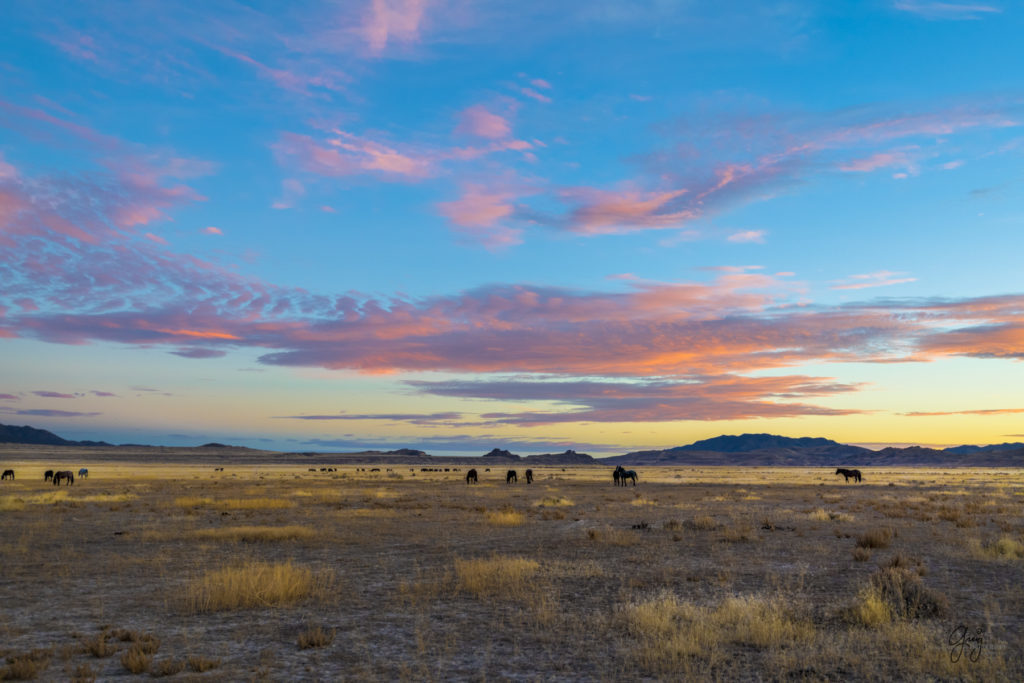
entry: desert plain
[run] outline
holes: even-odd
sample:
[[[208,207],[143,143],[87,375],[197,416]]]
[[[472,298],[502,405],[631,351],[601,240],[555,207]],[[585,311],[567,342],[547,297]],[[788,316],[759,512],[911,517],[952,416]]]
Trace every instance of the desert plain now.
[[[534,484],[525,484],[523,467],[501,463],[330,463],[316,459],[204,457],[175,452],[156,465],[150,455],[113,456],[94,449],[9,447],[0,452],[0,469],[14,468],[17,479],[0,483],[0,679],[82,681],[161,677],[201,681],[270,680],[808,680],[1024,680],[1024,471],[1015,469],[864,468],[863,483],[846,482],[830,468],[638,467],[639,486],[614,487],[609,466],[534,467]],[[43,480],[43,470],[89,468],[89,477],[59,488]],[[479,485],[464,482],[470,465],[479,472]],[[517,468],[519,483],[506,486],[505,471]]]

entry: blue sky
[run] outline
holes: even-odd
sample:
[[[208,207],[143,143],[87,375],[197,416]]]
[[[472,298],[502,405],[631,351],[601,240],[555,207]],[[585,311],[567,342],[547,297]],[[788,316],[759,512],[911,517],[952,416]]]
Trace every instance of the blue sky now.
[[[757,431],[870,443],[1001,442],[1020,433],[1024,300],[1019,272],[1024,146],[1021,10],[1007,2],[653,2],[477,3],[454,0],[363,0],[333,3],[9,3],[0,45],[0,422],[42,426],[69,437],[179,444],[216,440],[287,449],[416,446],[435,452],[477,453],[510,443],[528,453],[570,447],[602,454],[676,445],[722,433]]]

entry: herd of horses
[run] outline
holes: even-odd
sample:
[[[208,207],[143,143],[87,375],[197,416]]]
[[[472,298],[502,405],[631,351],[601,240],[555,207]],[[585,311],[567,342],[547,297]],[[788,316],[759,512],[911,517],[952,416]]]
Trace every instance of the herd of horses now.
[[[73,485],[75,478],[74,472],[70,470],[54,471],[56,470],[47,470],[44,474],[44,482],[51,482],[55,485],[59,485],[63,482],[67,485]],[[8,469],[3,471],[1,480],[15,480],[15,473],[13,469]],[[88,478],[89,473],[87,468],[81,468],[78,472],[78,477],[84,479]]]
[[[615,486],[626,486],[628,481],[632,481],[633,486],[637,486],[638,476],[635,470],[627,470],[619,464],[613,472],[613,482]],[[71,470],[56,471],[47,470],[44,474],[44,482],[52,481],[54,485],[59,485],[62,481],[71,486],[74,482],[75,476]],[[848,483],[851,478],[859,484],[862,480],[862,473],[856,469],[837,468],[835,475],[844,475],[844,481]],[[478,473],[475,468],[468,471],[465,478],[467,484],[474,484],[479,483]],[[518,482],[518,474],[516,470],[508,470],[506,476],[506,484],[513,484]],[[14,469],[8,469],[3,471],[0,481],[16,479]],[[534,478],[532,469],[526,469],[525,474],[526,484],[532,484]],[[79,478],[88,478],[88,469],[82,467],[78,472]],[[336,468],[321,468],[321,471],[336,471]],[[370,471],[379,471],[378,467]],[[315,468],[308,470],[315,473]],[[224,468],[216,468],[222,472]]]

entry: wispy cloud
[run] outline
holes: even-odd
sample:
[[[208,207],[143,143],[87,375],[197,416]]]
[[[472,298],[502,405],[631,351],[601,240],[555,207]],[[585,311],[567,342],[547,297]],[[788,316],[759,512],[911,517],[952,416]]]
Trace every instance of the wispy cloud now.
[[[1001,13],[1002,9],[993,5],[973,3],[945,2],[930,0],[895,0],[892,5],[896,10],[912,13],[930,20],[977,20],[995,14]]]
[[[50,398],[71,399],[78,398],[73,394],[64,393],[52,391],[44,391],[33,391],[32,393],[36,396],[46,398]]]
[[[854,290],[917,282],[916,278],[906,276],[906,273],[887,271],[880,271],[872,273],[852,275],[845,280],[835,281],[831,288],[837,290]]]

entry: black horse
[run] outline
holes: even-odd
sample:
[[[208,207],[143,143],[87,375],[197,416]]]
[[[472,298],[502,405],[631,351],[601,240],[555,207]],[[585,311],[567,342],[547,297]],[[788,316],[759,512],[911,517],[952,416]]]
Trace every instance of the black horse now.
[[[528,469],[525,471],[526,483],[528,484],[532,484],[533,480],[533,474],[532,469]]]
[[[508,470],[506,477],[506,484],[517,483],[518,478],[516,470]]]
[[[68,485],[73,485],[74,481],[74,476],[73,471],[67,470],[65,471],[61,471],[55,472],[53,479],[54,485],[60,485],[62,480],[66,480]]]
[[[624,468],[620,465],[618,465],[613,472],[613,478],[615,487],[616,486],[624,485],[624,481],[622,481],[622,472],[624,472]]]
[[[81,468],[78,473],[79,478],[84,478],[82,479],[88,478],[89,473],[87,468]]]
[[[838,468],[835,473],[835,475],[844,475],[844,482],[848,482],[851,477],[858,483],[862,481],[862,475],[860,471],[856,469],[850,469]]]
[[[52,470],[47,470],[44,474],[44,482],[51,481],[53,481],[52,480],[54,476],[54,471]]]
[[[0,476],[0,480],[4,480],[8,479],[15,480],[15,473],[13,469],[8,469],[3,471],[2,476]]]
[[[622,486],[626,486],[626,480],[631,479],[633,483],[633,487],[637,485],[638,476],[636,472],[632,470],[623,470],[619,473],[620,481]]]
[[[466,483],[469,484],[474,483],[478,483],[478,475],[476,469],[470,469],[466,475]]]

